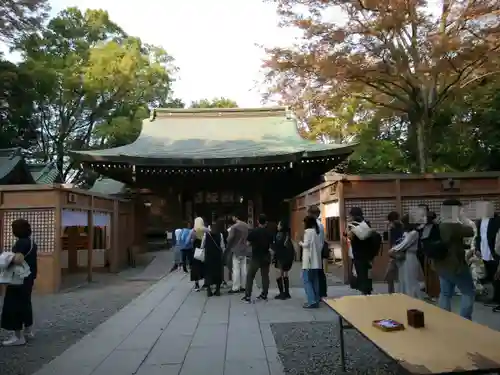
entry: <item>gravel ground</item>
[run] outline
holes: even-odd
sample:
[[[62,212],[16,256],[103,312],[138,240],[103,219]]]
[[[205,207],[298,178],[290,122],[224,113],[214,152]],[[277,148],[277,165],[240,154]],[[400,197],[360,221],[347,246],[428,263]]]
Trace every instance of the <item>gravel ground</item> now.
[[[280,357],[287,375],[328,375],[342,373],[340,362],[340,353],[337,323],[306,322],[300,323],[277,323],[271,325]],[[393,363],[372,344],[354,330],[348,330],[345,334],[345,343],[347,372],[351,374],[374,374],[387,375],[400,373],[397,366]]]
[[[30,375],[54,358],[110,317],[150,286],[153,282],[141,281],[126,281],[118,276],[111,281],[108,277],[105,282],[97,282],[74,290],[70,292],[44,296],[33,296],[33,303],[35,318],[35,330],[36,338],[24,347],[10,347],[0,348],[0,375]],[[0,330],[0,340],[5,338],[6,332]]]

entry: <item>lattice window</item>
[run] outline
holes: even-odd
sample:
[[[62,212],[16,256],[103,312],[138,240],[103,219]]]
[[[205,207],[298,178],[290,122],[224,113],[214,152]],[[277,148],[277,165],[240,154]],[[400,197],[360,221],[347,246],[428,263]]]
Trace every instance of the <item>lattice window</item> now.
[[[351,207],[360,207],[363,211],[365,219],[369,221],[372,227],[381,233],[387,229],[387,216],[389,212],[396,210],[396,204],[395,200],[385,199],[345,199],[345,212],[347,216]]]
[[[41,252],[49,253],[54,251],[55,241],[55,215],[54,210],[31,210],[27,211],[23,210],[9,211],[4,211],[3,234],[3,248],[7,249],[11,248],[15,241],[11,228],[11,224],[14,220],[22,218],[27,220],[30,224],[32,229],[32,236],[38,247],[38,251]]]
[[[419,199],[403,199],[402,204],[403,214],[409,213],[412,209],[416,207],[420,204],[425,204],[429,206],[429,210],[435,212],[439,216],[441,208],[441,205],[445,198],[426,198],[424,197]],[[476,197],[469,197],[465,198],[457,197],[461,202],[465,212],[466,216],[473,220],[477,220],[475,209],[474,205],[471,205],[472,203],[482,201],[489,201],[494,203],[496,212],[500,211],[500,201],[498,198],[494,199],[490,196],[482,197],[478,196]]]

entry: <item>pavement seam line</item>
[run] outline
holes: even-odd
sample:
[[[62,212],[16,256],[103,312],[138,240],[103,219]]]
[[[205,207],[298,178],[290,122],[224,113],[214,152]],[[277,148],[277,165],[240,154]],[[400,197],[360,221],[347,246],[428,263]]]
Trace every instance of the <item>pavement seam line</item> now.
[[[229,297],[228,312],[228,321],[226,329],[226,336],[224,352],[224,363],[223,368],[222,375],[225,375],[225,371],[226,367],[225,367],[227,356],[228,338],[230,321],[231,315],[231,311],[232,299],[233,298]]]
[[[194,339],[196,332],[200,324],[205,309],[208,301],[208,297],[206,296],[205,295],[205,300],[202,307],[200,316],[197,323],[193,334],[190,341],[189,342],[188,348],[185,355],[184,356],[181,366],[179,370],[179,375],[181,374],[189,351],[191,348],[192,343]],[[193,294],[193,290],[191,290],[187,295],[187,296],[191,295],[192,292]],[[179,307],[176,312],[177,314],[177,312],[183,304],[185,300],[184,300],[182,304]],[[200,292],[204,292],[201,289]]]
[[[134,328],[124,339],[120,341],[116,347],[101,361],[93,368],[90,374],[91,375],[95,373],[95,372],[104,361],[106,361],[126,339],[132,335],[132,334],[140,325],[143,322],[151,315],[158,305],[159,305],[174,291],[175,287],[172,287],[167,293],[149,313],[144,316]],[[142,365],[142,361],[139,366]],[[137,371],[137,369],[134,373],[134,375]],[[131,303],[133,302],[135,301],[131,301]],[[157,285],[153,286],[156,287]],[[155,289],[154,287],[153,290]]]
[[[163,333],[168,327],[177,314],[180,309],[191,293],[191,291],[186,294],[186,295],[183,299],[166,325],[163,329],[162,332],[154,342],[153,344],[146,354],[146,355],[137,368],[133,373],[135,375],[139,371],[141,367],[145,362],[152,351],[160,339]],[[162,303],[164,299],[153,309],[154,310]],[[186,276],[187,275],[183,275],[182,279],[179,281],[182,281]],[[173,287],[172,291],[175,289]],[[204,307],[206,303],[207,302],[205,302]],[[191,341],[190,344],[191,346]],[[182,365],[181,368],[182,370]]]

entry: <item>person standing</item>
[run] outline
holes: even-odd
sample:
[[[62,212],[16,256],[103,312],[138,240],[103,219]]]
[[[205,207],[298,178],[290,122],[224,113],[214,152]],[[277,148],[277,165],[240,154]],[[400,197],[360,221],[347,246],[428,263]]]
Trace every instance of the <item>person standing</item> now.
[[[319,234],[322,244],[322,250],[326,248],[327,252],[329,252],[328,245],[326,242],[325,231],[324,225],[322,223],[320,217],[321,213],[319,207],[313,204],[308,210],[308,215],[309,215],[316,219],[320,232]],[[323,261],[324,259],[328,260],[329,254],[323,254],[323,250],[322,255],[321,268],[318,272],[319,287],[320,293],[320,297],[327,297],[327,282],[326,275],[324,271],[324,266]]]
[[[246,281],[245,296],[241,299],[247,302],[251,302],[252,289],[255,277],[258,270],[260,269],[262,280],[262,289],[261,294],[256,298],[260,300],[267,300],[270,281],[269,276],[271,260],[271,248],[273,241],[273,234],[267,227],[267,220],[266,215],[260,213],[258,220],[258,227],[251,231],[248,235],[247,241],[251,245],[252,251],[249,271],[247,275]]]
[[[240,220],[239,216],[235,214],[232,218],[234,223],[230,228],[227,241],[228,256],[231,256],[232,262],[232,289],[228,292],[231,294],[245,292],[244,285],[247,275],[247,262],[248,248],[247,241],[249,230],[248,224]]]
[[[24,219],[16,219],[11,225],[13,234],[17,239],[12,249],[12,252],[22,254],[30,269],[30,275],[26,277],[21,285],[7,285],[4,298],[0,321],[0,325],[2,329],[12,332],[12,336],[3,342],[3,346],[18,346],[26,344],[26,338],[33,338],[33,318],[32,303],[31,299],[34,282],[37,276],[37,246],[31,237],[32,232],[31,227],[28,221]]]
[[[231,281],[232,277],[232,260],[230,255],[227,249],[227,242],[230,228],[226,229],[225,228],[225,222],[224,220],[224,225],[223,236],[225,248],[223,256],[223,272],[222,287],[226,287],[228,286],[227,281]],[[225,268],[227,268],[228,272],[228,279],[226,282],[225,273]]]
[[[295,252],[291,238],[290,229],[286,221],[283,220],[278,223],[277,232],[272,247],[274,254],[274,264],[279,273],[276,280],[279,292],[280,293],[274,298],[283,300],[291,298],[289,291],[289,286],[290,288],[288,273],[293,265]]]
[[[496,312],[500,312],[500,255],[498,252],[500,249],[498,245],[500,241],[500,218],[491,213],[491,217],[484,217],[477,222],[477,234],[474,240],[474,248],[483,261],[485,270],[486,276],[483,280],[485,282],[491,282],[493,287],[493,295],[491,299],[488,303],[495,305],[492,309]]]
[[[320,236],[320,229],[316,220],[313,216],[307,215],[304,219],[304,236],[303,240],[300,244],[303,250],[302,259],[302,275],[307,301],[303,306],[305,308],[318,308],[321,299],[319,287],[319,272],[322,268],[322,259],[321,254],[323,243]]]
[[[204,266],[203,262],[199,260],[194,258],[194,252],[196,248],[201,248],[201,243],[204,235],[208,232],[208,228],[205,227],[205,223],[202,217],[197,217],[194,222],[194,226],[192,232],[191,230],[192,250],[190,251],[191,265],[191,270],[190,275],[191,281],[194,281],[194,291],[200,291],[199,281],[204,278]]]
[[[214,295],[216,296],[220,296],[220,289],[223,279],[223,256],[225,248],[223,235],[224,227],[224,223],[222,220],[218,220],[213,226],[212,224],[210,231],[204,234],[201,246],[205,251],[204,270],[205,282],[207,290],[207,296],[210,297]],[[212,293],[212,285],[215,285],[215,291]]]
[[[372,263],[373,259],[370,248],[371,244],[367,239],[369,236],[365,234],[361,239],[355,232],[365,231],[363,232],[373,231],[370,227],[370,223],[364,219],[363,212],[360,207],[352,207],[349,212],[350,218],[346,235],[349,237],[352,249],[353,257],[353,263],[357,276],[357,288],[363,295],[371,295],[373,288],[373,284],[371,276]]]
[[[403,225],[400,220],[399,213],[395,211],[389,213],[387,218],[389,223],[388,237],[389,243],[391,249],[393,248],[402,240],[404,232]],[[395,282],[398,277],[398,266],[395,258],[390,257],[387,268],[385,276],[385,280],[388,286],[388,293],[395,293]]]
[[[176,228],[174,232],[173,239],[174,263],[170,271],[171,272],[178,270],[182,263],[181,241],[182,230],[183,229],[179,228],[177,230]]]
[[[186,222],[186,227],[182,229],[179,238],[178,246],[181,253],[181,260],[183,271],[188,274],[188,263],[190,267],[192,266],[193,252],[193,238],[191,224],[190,222]]]
[[[419,277],[421,273],[421,267],[417,255],[419,238],[419,234],[417,230],[417,225],[410,223],[410,219],[408,215],[404,215],[401,221],[404,231],[402,239],[389,250],[389,254],[394,261],[397,267],[397,271],[396,273],[399,277],[399,293],[402,293],[417,299],[422,297],[419,282]]]
[[[460,315],[465,318],[471,320],[472,316],[475,297],[475,293],[474,284],[471,272],[466,261],[464,242],[465,238],[473,236],[474,232],[472,227],[464,224],[460,219],[463,215],[462,206],[460,201],[456,199],[448,199],[442,203],[439,227],[439,238],[434,239],[431,234],[429,240],[434,241],[440,241],[445,249],[445,253],[438,257],[429,255],[429,250],[426,250],[426,245],[430,250],[430,245],[423,244],[423,251],[427,253],[439,277],[440,285],[439,306],[445,310],[451,311],[451,301],[457,287],[461,294],[461,300]]]

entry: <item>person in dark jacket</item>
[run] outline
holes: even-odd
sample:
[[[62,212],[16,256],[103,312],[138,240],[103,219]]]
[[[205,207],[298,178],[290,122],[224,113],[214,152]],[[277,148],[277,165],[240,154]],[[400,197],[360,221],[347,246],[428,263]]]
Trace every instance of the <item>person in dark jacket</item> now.
[[[370,295],[373,289],[373,285],[371,275],[372,263],[372,259],[368,256],[368,252],[366,246],[366,242],[360,239],[351,231],[352,227],[364,222],[370,227],[370,223],[364,219],[363,212],[360,207],[352,207],[349,213],[350,216],[346,235],[350,238],[353,256],[353,262],[357,277],[357,289],[365,295]]]
[[[31,238],[32,231],[29,222],[24,219],[18,219],[12,222],[12,230],[13,234],[17,239],[12,249],[13,253],[19,253],[23,254],[25,262],[28,264],[31,274],[25,278],[22,285],[8,285],[6,289],[4,298],[0,325],[2,329],[13,332],[12,336],[7,340],[3,342],[3,346],[17,346],[26,344],[26,338],[33,338],[33,333],[32,329],[33,323],[33,315],[31,298],[34,282],[37,276],[37,246]]]
[[[205,251],[204,270],[205,282],[207,290],[207,296],[210,297],[214,295],[219,296],[220,294],[220,289],[223,279],[223,257],[225,246],[223,235],[224,227],[224,223],[222,220],[218,220],[204,236],[202,242],[202,247]],[[212,292],[212,286],[215,285],[215,292]]]
[[[289,291],[289,280],[288,273],[293,265],[295,252],[291,239],[290,229],[287,223],[283,220],[278,223],[277,230],[272,248],[274,252],[274,256],[273,263],[279,273],[276,280],[279,291],[279,294],[274,298],[283,300],[291,298]]]

